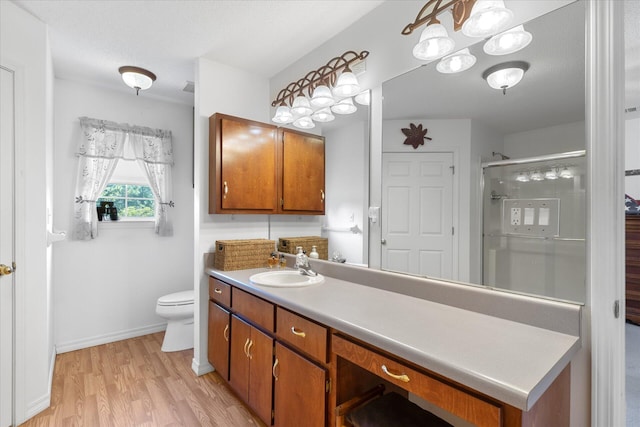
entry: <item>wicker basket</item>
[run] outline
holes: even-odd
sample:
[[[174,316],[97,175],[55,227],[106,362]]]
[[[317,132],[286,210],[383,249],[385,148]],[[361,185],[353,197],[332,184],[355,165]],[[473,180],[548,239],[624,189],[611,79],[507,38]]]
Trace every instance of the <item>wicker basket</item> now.
[[[248,240],[224,240],[216,241],[215,246],[214,268],[225,271],[255,268],[267,266],[267,261],[271,254],[275,249],[275,241],[264,239],[252,239]]]
[[[303,237],[283,237],[279,238],[278,246],[278,250],[285,253],[296,254],[296,246],[302,246],[303,250],[305,250],[308,256],[313,246],[315,245],[320,259],[328,260],[328,240],[329,239],[317,236],[305,236]]]

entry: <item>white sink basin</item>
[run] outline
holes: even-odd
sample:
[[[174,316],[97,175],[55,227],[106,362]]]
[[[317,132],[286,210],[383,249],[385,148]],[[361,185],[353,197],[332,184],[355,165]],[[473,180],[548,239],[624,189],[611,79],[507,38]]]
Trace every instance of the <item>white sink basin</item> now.
[[[301,287],[323,283],[325,278],[321,275],[318,275],[314,277],[303,275],[295,270],[283,270],[281,271],[270,271],[254,274],[249,278],[250,282],[259,285],[273,287]]]

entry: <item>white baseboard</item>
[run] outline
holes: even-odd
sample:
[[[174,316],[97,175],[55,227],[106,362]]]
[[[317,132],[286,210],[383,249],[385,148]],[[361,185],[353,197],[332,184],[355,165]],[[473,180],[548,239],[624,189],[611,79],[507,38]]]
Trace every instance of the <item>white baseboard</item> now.
[[[207,362],[203,364],[198,363],[198,361],[194,358],[193,357],[192,364],[192,370],[199,376],[203,375],[207,373],[212,372],[214,371],[214,367],[209,363]]]
[[[166,330],[166,323],[165,323],[115,332],[98,336],[90,337],[79,340],[72,341],[64,343],[60,343],[56,345],[57,352],[58,354],[77,350],[99,345],[136,337],[158,332]]]

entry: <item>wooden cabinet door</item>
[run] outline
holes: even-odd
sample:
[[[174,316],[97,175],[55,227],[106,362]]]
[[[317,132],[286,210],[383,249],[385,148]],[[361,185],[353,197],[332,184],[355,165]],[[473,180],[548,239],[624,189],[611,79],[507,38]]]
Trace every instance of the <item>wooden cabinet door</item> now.
[[[208,360],[214,367],[221,377],[228,381],[229,379],[229,349],[230,327],[230,312],[209,300],[208,331]]]
[[[251,326],[232,314],[231,319],[231,332],[230,359],[230,364],[229,381],[231,386],[243,400],[248,401],[249,379],[249,359],[247,354],[247,350],[251,337]]]
[[[325,427],[326,371],[293,351],[276,342],[276,365],[273,370],[275,375],[274,398],[274,426],[279,427],[296,427],[302,425],[309,427]]]
[[[252,327],[251,333],[250,344],[248,350],[250,362],[249,389],[248,403],[254,410],[257,414],[267,425],[271,425],[271,420],[273,389],[272,367],[273,359],[273,338]]]
[[[209,213],[275,213],[277,209],[277,174],[276,170],[277,160],[277,128],[274,126],[217,113],[210,117],[210,144]]]
[[[283,213],[325,214],[325,154],[324,137],[290,130],[281,129],[281,153],[282,163],[281,190],[281,209]]]

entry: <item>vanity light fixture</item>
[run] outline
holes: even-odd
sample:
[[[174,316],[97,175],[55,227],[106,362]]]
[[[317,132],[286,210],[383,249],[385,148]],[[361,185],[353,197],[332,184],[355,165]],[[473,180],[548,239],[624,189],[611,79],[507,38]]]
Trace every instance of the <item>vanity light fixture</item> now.
[[[560,178],[568,179],[573,178],[573,173],[565,166],[559,174]]]
[[[506,90],[518,84],[522,79],[525,73],[529,68],[529,63],[522,61],[511,61],[503,63],[497,64],[489,68],[483,72],[482,76],[492,88],[502,90],[504,95],[506,94]]]
[[[134,66],[123,66],[118,69],[125,84],[130,87],[136,90],[136,95],[139,95],[139,90],[148,90],[156,79],[156,75],[148,70]]]
[[[427,61],[437,59],[442,57],[450,52],[454,49],[455,43],[449,36],[445,27],[434,17],[432,20],[422,32],[419,41],[413,48],[413,56],[418,59]]]
[[[275,123],[286,124],[291,123],[295,126],[305,129],[314,128],[313,120],[320,121],[330,121],[335,118],[331,112],[338,114],[349,114],[358,110],[350,97],[359,95],[362,91],[356,76],[351,70],[362,63],[369,54],[368,50],[357,53],[353,51],[348,51],[340,56],[332,58],[328,63],[315,70],[309,72],[302,78],[289,84],[279,92],[276,98],[272,103],[272,107],[277,107],[275,114],[272,119]],[[325,110],[330,106],[332,110]]]
[[[457,52],[442,58],[436,66],[437,70],[442,73],[449,74],[461,72],[471,68],[476,62],[476,57],[470,53],[469,49],[465,48]]]
[[[366,106],[370,105],[370,90],[365,90],[357,94],[354,98],[355,102],[361,105]]]
[[[554,180],[558,179],[558,174],[556,169],[553,169],[546,171],[544,177],[548,180]]]
[[[534,181],[540,181],[544,180],[544,178],[543,174],[539,171],[535,171],[530,175],[530,179]]]
[[[516,180],[516,181],[521,182],[529,182],[529,175],[523,172],[521,172],[517,175]]]
[[[484,37],[492,35],[504,30],[513,18],[513,12],[505,7],[504,0],[477,0],[471,11],[470,15],[466,21],[462,24],[462,33],[469,37]]]
[[[507,55],[518,51],[529,45],[533,37],[531,33],[525,30],[523,25],[520,25],[492,37],[484,44],[483,49],[486,54],[491,55]]]
[[[358,110],[354,104],[352,98],[345,98],[340,101],[332,106],[330,110],[337,114],[351,114]]]

